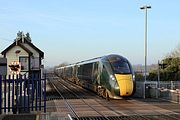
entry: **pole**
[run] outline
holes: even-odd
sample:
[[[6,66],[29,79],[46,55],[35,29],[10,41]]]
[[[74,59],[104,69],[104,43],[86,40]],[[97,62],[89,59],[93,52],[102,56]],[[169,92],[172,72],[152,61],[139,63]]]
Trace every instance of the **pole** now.
[[[160,88],[160,64],[158,59],[158,88]]]
[[[144,58],[145,62],[144,60],[145,64],[145,68],[144,72],[145,76],[144,83],[144,96],[143,96],[145,99],[145,87],[147,79],[147,75],[146,77],[147,73],[147,9],[150,9],[152,7],[150,6],[145,5],[145,6],[139,8],[141,9],[145,9],[145,39],[144,37],[145,41],[144,44],[145,42],[144,48],[145,46],[144,50],[145,48],[145,54],[144,52],[145,56],[144,54],[145,60]]]
[[[146,77],[147,71],[147,8],[146,6],[145,13],[145,82],[146,84],[147,75]]]

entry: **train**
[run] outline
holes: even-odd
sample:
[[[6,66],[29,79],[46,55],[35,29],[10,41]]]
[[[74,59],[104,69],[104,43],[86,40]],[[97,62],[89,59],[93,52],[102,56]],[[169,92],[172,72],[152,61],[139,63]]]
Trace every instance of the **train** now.
[[[125,97],[129,97],[133,95],[135,92],[135,76],[134,72],[130,63],[125,57],[119,55],[113,54],[109,54],[111,55],[107,55],[100,57],[91,59],[79,62],[61,67],[57,67],[54,72],[60,77],[65,80],[68,80],[85,88],[91,90],[95,92],[100,96],[104,97],[106,99],[121,99]]]

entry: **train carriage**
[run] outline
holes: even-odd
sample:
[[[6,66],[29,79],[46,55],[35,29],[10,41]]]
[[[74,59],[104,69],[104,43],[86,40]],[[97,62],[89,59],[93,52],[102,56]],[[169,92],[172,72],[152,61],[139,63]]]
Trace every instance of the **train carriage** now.
[[[135,78],[133,70],[131,65],[127,59],[121,56],[117,55],[109,55],[105,56],[88,60],[76,63],[77,64],[69,65],[64,67],[58,68],[56,69],[62,69],[62,71],[64,71],[62,76],[68,80],[70,80],[79,85],[88,89],[92,90],[102,97],[109,99],[107,98],[119,99],[123,97],[131,96],[134,94],[135,90]]]

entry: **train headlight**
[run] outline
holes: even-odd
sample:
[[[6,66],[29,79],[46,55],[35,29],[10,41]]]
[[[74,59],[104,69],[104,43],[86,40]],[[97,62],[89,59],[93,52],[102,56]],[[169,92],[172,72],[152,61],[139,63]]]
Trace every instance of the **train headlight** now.
[[[113,80],[115,80],[115,77],[112,75],[110,75],[110,79]]]
[[[114,87],[117,91],[119,88],[119,86],[117,82],[116,82],[114,86]]]
[[[133,73],[132,79],[133,77],[133,81],[135,81],[135,75]]]

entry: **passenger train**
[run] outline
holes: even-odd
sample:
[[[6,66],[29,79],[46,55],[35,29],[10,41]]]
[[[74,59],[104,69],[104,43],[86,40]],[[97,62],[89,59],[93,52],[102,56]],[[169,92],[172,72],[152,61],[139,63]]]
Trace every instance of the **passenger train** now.
[[[80,62],[57,68],[56,69],[55,71],[57,75],[63,78],[63,79],[71,81],[83,87],[91,90],[95,92],[99,95],[107,99],[111,98],[112,99],[121,99],[124,97],[132,96],[134,94],[135,90],[135,75],[131,65],[129,61],[125,58],[119,55],[110,54],[112,55],[110,55],[105,56],[96,58]]]

